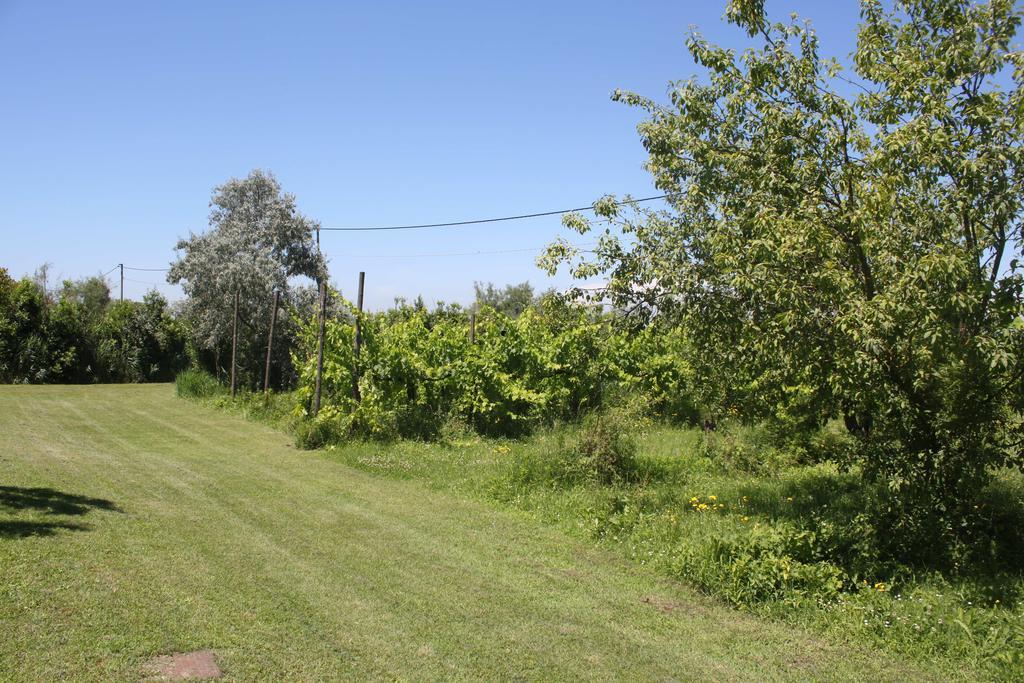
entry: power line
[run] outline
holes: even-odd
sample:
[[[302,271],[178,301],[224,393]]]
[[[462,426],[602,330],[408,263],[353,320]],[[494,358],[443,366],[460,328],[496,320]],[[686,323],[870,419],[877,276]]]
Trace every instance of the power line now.
[[[144,281],[126,277],[124,281],[131,282],[141,284],[150,285],[155,287],[158,286],[173,286],[169,283],[163,283]]]
[[[470,256],[534,252],[543,251],[548,246],[540,247],[500,250],[484,250],[460,252],[429,253],[415,254],[344,254],[338,255],[342,258],[424,258]],[[577,248],[594,246],[594,243],[577,244],[569,245]]]
[[[320,227],[320,231],[372,231],[403,230],[459,226],[499,222],[566,214],[566,213],[595,210],[593,206],[582,207],[544,212],[502,217],[428,224],[364,227]],[[672,193],[656,196],[615,202],[615,206],[629,205],[663,199],[674,196]]]
[[[502,217],[428,224],[362,227],[319,227],[319,231],[380,231],[403,230],[461,226],[510,221],[567,214],[572,212],[593,211],[596,207],[590,206]],[[460,252],[413,254],[342,255],[343,258],[428,258],[458,256],[468,256],[531,252],[540,251],[548,247],[535,247],[531,248],[500,250],[483,250]],[[618,201],[612,204],[617,207],[664,199],[675,196],[674,192],[656,196]],[[101,276],[105,278],[118,269],[141,272],[169,272],[171,268],[147,268],[127,266],[120,264]],[[167,283],[153,283],[122,277],[123,280],[142,284],[163,285]],[[575,247],[592,246],[592,244],[571,245]],[[609,223],[607,219],[598,223]]]

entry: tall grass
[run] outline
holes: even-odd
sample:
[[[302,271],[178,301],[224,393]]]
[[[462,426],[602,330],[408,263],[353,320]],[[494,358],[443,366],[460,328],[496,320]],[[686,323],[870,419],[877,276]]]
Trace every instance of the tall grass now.
[[[227,394],[227,389],[216,378],[204,371],[194,368],[190,368],[178,374],[175,380],[176,393],[179,397],[192,398],[208,398]]]

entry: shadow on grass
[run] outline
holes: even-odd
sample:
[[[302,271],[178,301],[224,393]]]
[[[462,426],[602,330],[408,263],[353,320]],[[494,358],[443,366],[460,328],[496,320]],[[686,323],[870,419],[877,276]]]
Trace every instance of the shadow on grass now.
[[[7,486],[0,486],[0,507],[12,510],[38,510],[49,514],[81,516],[93,509],[99,509],[120,512],[119,506],[108,500],[67,493],[50,488],[31,488]]]
[[[94,509],[121,512],[120,508],[110,500],[67,493],[50,488],[32,487],[0,486],[0,508],[14,512],[32,511],[48,515],[75,516],[82,516]],[[83,531],[91,528],[82,524],[59,521],[44,521],[13,519],[0,520],[0,539],[50,536],[60,531]]]
[[[0,539],[7,538],[24,538],[38,536],[51,536],[60,530],[81,531],[89,529],[86,525],[56,522],[45,522],[10,520],[0,520]]]

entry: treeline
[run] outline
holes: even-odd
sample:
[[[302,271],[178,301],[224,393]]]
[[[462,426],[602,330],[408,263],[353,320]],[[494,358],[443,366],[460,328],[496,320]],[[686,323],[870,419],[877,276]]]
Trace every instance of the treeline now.
[[[156,291],[149,292],[141,302],[112,301],[107,283],[99,276],[64,282],[54,292],[47,289],[44,278],[13,280],[5,269],[0,268],[0,383],[72,383],[169,381],[191,361],[185,325],[172,315],[166,300]]]

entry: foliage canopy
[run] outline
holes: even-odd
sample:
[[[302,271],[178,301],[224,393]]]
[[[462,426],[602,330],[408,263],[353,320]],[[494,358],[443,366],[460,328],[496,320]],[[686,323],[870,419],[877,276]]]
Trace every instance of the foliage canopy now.
[[[779,415],[815,423],[839,413],[859,439],[861,460],[869,474],[884,477],[904,501],[931,512],[925,520],[899,512],[893,524],[910,526],[940,523],[945,531],[992,466],[1021,463],[1024,329],[1021,274],[1022,132],[1024,57],[1011,46],[1021,19],[1011,0],[900,0],[891,6],[864,0],[851,77],[836,60],[821,57],[816,33],[804,22],[771,23],[759,1],[731,2],[726,15],[758,43],[740,55],[691,32],[686,45],[705,75],[671,85],[668,105],[625,91],[613,96],[650,114],[639,128],[656,186],[670,194],[671,210],[626,217],[607,198],[594,204],[599,217],[618,217],[619,232],[607,228],[591,259],[580,257],[564,240],[552,245],[540,261],[550,272],[569,262],[578,277],[607,274],[609,295],[618,303],[682,321],[696,344],[698,373],[723,387],[720,399],[754,417]],[[568,215],[564,223],[584,234],[592,228],[581,215]]]
[[[293,194],[285,193],[274,174],[256,169],[243,179],[232,179],[215,189],[210,204],[209,231],[179,241],[176,248],[183,253],[171,266],[167,281],[181,285],[186,295],[183,311],[199,347],[214,354],[214,366],[220,366],[219,354],[230,349],[235,291],[239,292],[239,367],[241,380],[254,386],[258,381],[270,320],[273,291],[280,291],[283,304],[295,304],[312,298],[295,291],[290,282],[294,276],[303,276],[318,281],[326,276],[326,267],[313,239],[317,223],[299,213]],[[287,373],[289,361],[286,336],[280,347],[274,367]]]
[[[142,302],[111,302],[109,288],[100,276],[65,282],[57,292],[46,291],[43,278],[14,280],[0,267],[0,381],[24,383],[69,383],[167,381],[188,364],[185,328],[170,313],[165,299],[155,291],[147,293]]]
[[[457,423],[489,436],[520,436],[541,425],[574,419],[629,396],[643,395],[645,413],[680,422],[696,420],[696,408],[691,401],[691,371],[685,359],[685,340],[678,331],[650,328],[631,335],[579,308],[548,299],[543,309],[529,308],[515,318],[485,306],[478,314],[475,343],[471,342],[469,314],[441,308],[433,314],[413,305],[376,314],[361,313],[362,349],[358,359],[353,351],[354,327],[350,318],[326,320],[323,402],[317,422],[344,435],[352,433],[377,438],[434,438]],[[305,326],[294,363],[300,370],[299,413],[306,413],[315,383],[317,322],[311,318]],[[354,399],[353,379],[358,377],[360,400]]]

